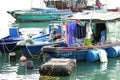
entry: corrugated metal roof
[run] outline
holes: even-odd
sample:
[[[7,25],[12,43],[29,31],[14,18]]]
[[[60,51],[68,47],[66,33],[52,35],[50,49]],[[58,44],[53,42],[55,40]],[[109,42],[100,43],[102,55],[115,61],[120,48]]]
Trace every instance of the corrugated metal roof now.
[[[103,13],[93,12],[83,13],[80,12],[73,14],[73,17],[67,19],[71,20],[69,19],[73,20],[77,19],[81,20],[92,19],[107,20],[111,20],[115,19],[120,18],[120,12],[107,12]]]
[[[108,12],[100,16],[99,17],[100,20],[111,20],[115,19],[120,18],[120,12]]]

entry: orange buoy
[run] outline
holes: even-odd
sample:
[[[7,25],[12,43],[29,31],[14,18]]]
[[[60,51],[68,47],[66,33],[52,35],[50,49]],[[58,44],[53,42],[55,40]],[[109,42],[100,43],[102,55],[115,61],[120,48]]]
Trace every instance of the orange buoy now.
[[[25,56],[22,55],[20,58],[20,62],[25,62],[27,60]]]

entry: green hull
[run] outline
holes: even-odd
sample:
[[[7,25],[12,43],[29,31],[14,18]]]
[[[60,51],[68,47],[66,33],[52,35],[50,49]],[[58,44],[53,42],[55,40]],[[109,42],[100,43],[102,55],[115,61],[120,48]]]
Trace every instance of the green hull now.
[[[8,11],[7,12],[11,15],[18,21],[47,21],[60,19],[62,15],[69,15],[73,14],[71,10],[64,10],[50,9],[52,8],[48,9],[50,8],[46,9],[38,9],[34,8],[36,9],[26,10],[22,10]]]
[[[19,21],[47,21],[60,19],[60,15],[56,15],[48,14],[28,14],[30,15],[26,14],[28,15],[24,14],[18,14],[14,15],[14,18]]]

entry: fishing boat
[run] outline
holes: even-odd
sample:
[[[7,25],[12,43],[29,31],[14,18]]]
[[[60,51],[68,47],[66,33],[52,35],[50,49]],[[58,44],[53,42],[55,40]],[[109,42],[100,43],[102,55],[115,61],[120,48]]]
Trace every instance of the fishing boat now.
[[[21,39],[18,28],[12,27],[10,28],[9,29],[9,35],[5,36],[0,39],[0,51],[3,52],[1,53],[12,52],[18,49],[16,45],[17,43],[18,42],[24,39],[22,37]]]
[[[23,21],[47,21],[56,20],[60,19],[62,15],[71,15],[72,13],[72,11],[70,9],[60,10],[56,8],[46,7],[45,2],[44,4],[43,0],[40,0],[42,5],[41,7],[37,8],[32,7],[31,9],[27,10],[21,10],[7,11],[7,13],[14,17],[16,20],[16,21],[20,21],[18,22]]]
[[[44,46],[52,45],[53,46],[64,46],[65,45],[64,42],[66,42],[62,39],[61,32],[61,26],[58,24],[53,24],[55,25],[52,24],[51,23],[47,29],[45,29],[43,27],[43,31],[46,31],[42,33],[31,37],[29,35],[28,38],[25,39],[24,37],[24,40],[19,42],[17,45],[25,56],[38,57],[42,55],[41,52],[41,48]],[[51,31],[53,31],[53,26],[55,30],[54,32]],[[56,33],[55,36],[55,37],[51,35],[55,35],[53,34]]]
[[[97,62],[95,61],[107,62],[107,58],[110,57],[117,57],[120,55],[119,50],[120,52],[120,39],[119,35],[120,29],[119,31],[120,23],[120,12],[110,12],[100,13],[93,11],[95,12],[91,12],[84,14],[86,13],[77,13],[73,15],[74,16],[68,18],[65,25],[66,25],[65,34],[65,39],[67,46],[68,47],[61,47],[45,46],[41,49],[43,54],[47,55],[47,59],[54,58],[70,58],[75,59],[78,61]]]

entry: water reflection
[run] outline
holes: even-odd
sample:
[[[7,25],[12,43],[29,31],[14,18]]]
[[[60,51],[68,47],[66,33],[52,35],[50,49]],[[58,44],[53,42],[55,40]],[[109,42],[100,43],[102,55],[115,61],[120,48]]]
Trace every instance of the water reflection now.
[[[78,62],[77,66],[72,73],[71,76],[67,77],[61,77],[62,80],[118,80],[120,79],[119,75],[120,77],[120,72],[119,74],[120,68],[120,60],[116,58],[109,58],[108,62],[106,63],[95,62],[93,63],[82,62]]]
[[[0,67],[1,65],[0,72],[0,79],[3,80],[11,80],[15,79],[16,80],[39,80],[39,76],[40,76],[38,69],[38,68],[40,65],[42,63],[40,59],[38,60],[33,60],[34,64],[35,62],[34,67],[35,65],[34,69],[28,70],[30,69],[27,69],[25,65],[21,65],[21,63],[17,60],[13,62],[9,60],[9,55],[7,54],[3,54],[5,55],[0,56]]]
[[[48,26],[51,22],[15,22],[11,24],[12,26],[22,28],[43,28]]]
[[[108,63],[103,63],[99,62],[89,63],[84,61],[82,62],[78,62],[76,66],[73,70],[70,76],[68,76],[60,77],[60,80],[119,80],[120,78],[120,72],[119,74],[120,68],[120,59],[118,58],[109,58],[108,61]],[[0,58],[0,67],[1,65],[0,72],[0,79],[7,80],[12,80],[13,78],[17,80],[24,80],[22,79],[29,80],[39,80],[40,75],[39,72],[39,66],[44,63],[43,62],[42,59],[30,59],[32,60],[34,64],[34,68],[30,70],[31,69],[28,69],[18,61],[19,60],[12,62],[11,60],[10,62],[7,54],[5,55],[1,55]]]

